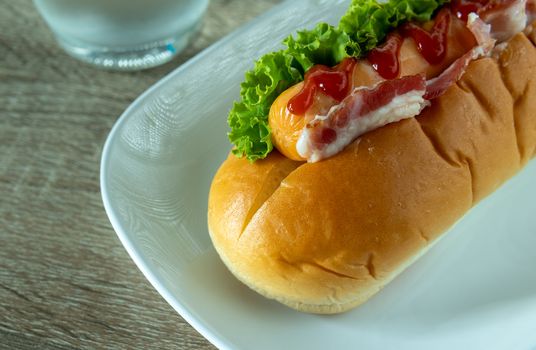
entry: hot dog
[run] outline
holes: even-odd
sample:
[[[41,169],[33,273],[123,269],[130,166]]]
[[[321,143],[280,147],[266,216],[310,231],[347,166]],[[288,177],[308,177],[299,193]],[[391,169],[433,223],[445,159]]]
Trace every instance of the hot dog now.
[[[209,195],[208,222],[211,238],[222,260],[238,279],[259,293],[300,311],[319,313],[343,312],[363,303],[431,247],[433,243],[471,208],[525,166],[536,154],[536,51],[533,25],[526,25],[533,17],[533,1],[472,1],[460,0],[449,4],[439,3],[429,21],[402,21],[374,48],[360,54],[357,58],[347,56],[332,66],[312,66],[305,74],[305,80],[282,90],[272,103],[268,115],[271,137],[276,148],[263,159],[252,162],[241,156],[240,145],[223,163],[214,178]],[[418,36],[432,35],[445,22],[446,50],[433,58],[422,54]],[[394,50],[398,67],[377,67],[377,57],[386,53],[393,42],[399,47]],[[308,92],[305,87],[319,70],[333,75]],[[333,147],[341,138],[347,141],[344,145]],[[328,82],[341,89],[329,91]]]

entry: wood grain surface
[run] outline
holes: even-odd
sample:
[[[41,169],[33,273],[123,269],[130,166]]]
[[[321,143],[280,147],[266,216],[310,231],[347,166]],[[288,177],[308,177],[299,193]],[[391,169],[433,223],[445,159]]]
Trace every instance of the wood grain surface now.
[[[201,31],[186,50],[170,63],[147,71],[128,73],[102,71],[70,58],[56,44],[51,33],[29,0],[0,0],[0,349],[135,349],[209,349],[214,348],[169,306],[151,286],[136,267],[118,240],[104,212],[99,189],[99,164],[103,143],[115,120],[136,97],[155,82],[205,47],[245,22],[270,8],[278,0],[212,0]]]

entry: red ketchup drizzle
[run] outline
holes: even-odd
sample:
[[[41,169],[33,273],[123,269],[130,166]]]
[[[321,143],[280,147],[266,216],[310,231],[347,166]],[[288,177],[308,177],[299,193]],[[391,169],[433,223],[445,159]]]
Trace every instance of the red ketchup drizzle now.
[[[384,44],[370,51],[367,57],[372,66],[382,78],[388,80],[397,78],[400,72],[399,54],[404,38],[410,37],[416,42],[418,51],[431,65],[440,64],[446,58],[449,27],[452,19],[451,10],[459,19],[466,20],[469,13],[474,12],[483,12],[503,6],[516,0],[453,0],[450,9],[444,8],[436,16],[434,24],[430,32],[413,23],[407,23],[402,26],[400,31],[402,36],[396,33],[389,34]],[[288,110],[294,114],[303,115],[313,103],[315,93],[319,91],[339,102],[343,100],[349,92],[351,85],[351,77],[353,69],[357,61],[352,58],[346,58],[338,65],[333,68],[322,65],[315,65],[305,74],[304,85],[300,92],[290,99],[287,105]],[[327,140],[333,138],[329,133],[322,137]]]
[[[345,98],[349,91],[352,84],[352,73],[356,60],[352,58],[346,58],[338,65],[332,68],[322,65],[315,65],[306,72],[303,87],[300,92],[291,98],[287,105],[288,110],[293,114],[302,115],[306,112],[309,107],[313,104],[315,91],[319,91],[326,95],[331,97],[339,102]]]
[[[377,71],[379,75],[385,79],[393,79],[398,77],[400,71],[399,54],[403,39],[401,36],[395,33],[392,33],[387,36],[386,42],[380,46],[370,51],[367,57],[373,68]]]
[[[450,11],[443,9],[437,15],[431,33],[412,23],[407,23],[402,27],[402,31],[405,36],[409,36],[413,38],[421,55],[432,65],[441,63],[445,59],[447,48],[447,38],[449,26],[451,19]]]

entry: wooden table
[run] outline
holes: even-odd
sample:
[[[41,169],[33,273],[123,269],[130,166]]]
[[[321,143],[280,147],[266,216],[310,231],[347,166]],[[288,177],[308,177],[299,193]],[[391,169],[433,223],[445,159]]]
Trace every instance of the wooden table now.
[[[29,0],[0,0],[0,349],[142,348],[161,349],[207,349],[213,347],[175,312],[148,283],[122,247],[112,228],[104,211],[99,190],[99,162],[103,144],[110,129],[121,112],[144,90],[202,49],[243,23],[271,7],[277,0],[212,0],[201,33],[182,54],[168,64],[151,70],[129,73],[102,71],[70,58],[56,44],[51,33]]]

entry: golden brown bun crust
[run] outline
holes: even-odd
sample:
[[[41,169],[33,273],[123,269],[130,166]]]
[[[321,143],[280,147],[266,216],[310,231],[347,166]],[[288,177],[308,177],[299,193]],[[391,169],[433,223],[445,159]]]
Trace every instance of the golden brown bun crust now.
[[[287,159],[275,151],[266,159],[253,164],[230,155],[214,178],[209,199],[208,224],[214,244],[223,261],[240,280],[260,293],[301,311],[320,313],[333,313],[347,310],[365,301],[399,273],[473,206],[521,169],[536,154],[536,49],[524,34],[517,34],[497,60],[486,58],[471,63],[462,79],[417,118],[406,120],[380,128],[363,136],[334,157],[314,164],[300,163]]]

